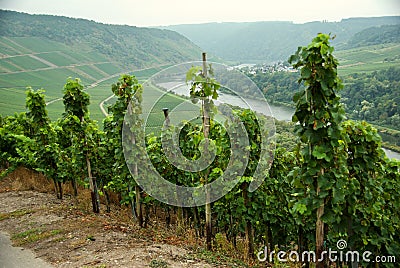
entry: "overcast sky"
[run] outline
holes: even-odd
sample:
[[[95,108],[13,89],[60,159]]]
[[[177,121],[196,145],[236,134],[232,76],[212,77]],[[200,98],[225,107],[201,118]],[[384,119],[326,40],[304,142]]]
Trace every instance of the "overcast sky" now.
[[[61,15],[70,17],[90,19],[99,22],[115,24],[124,24],[138,26],[152,26],[212,22],[272,21],[270,20],[291,21],[298,23],[320,20],[339,21],[343,18],[400,15],[400,0],[275,0],[271,1],[267,0],[110,0],[0,0],[0,8],[35,14],[44,14]]]

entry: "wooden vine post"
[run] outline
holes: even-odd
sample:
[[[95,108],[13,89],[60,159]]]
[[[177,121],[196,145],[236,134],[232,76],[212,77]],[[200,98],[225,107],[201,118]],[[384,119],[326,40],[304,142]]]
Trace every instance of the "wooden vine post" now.
[[[208,77],[213,75],[213,70],[210,65],[207,64],[206,53],[202,53],[202,66],[196,66],[191,68],[187,73],[186,80],[191,82],[190,95],[193,101],[201,100],[202,124],[203,134],[205,141],[204,148],[206,153],[209,144],[210,122],[211,122],[210,113],[213,104],[212,99],[217,99],[218,95],[217,90],[221,87],[212,77]],[[211,201],[210,192],[206,190],[206,203],[205,207],[206,213],[205,212],[206,221],[205,225],[206,233],[206,244],[208,250],[212,250],[212,223],[211,218],[212,212],[210,199]],[[205,186],[209,182],[210,168],[207,168],[203,173],[202,181]]]
[[[206,190],[206,203],[205,207],[206,225],[206,241],[207,249],[210,250],[212,249],[212,215],[210,199],[210,192]],[[202,99],[203,122],[203,129],[204,137],[206,140],[206,149],[208,145],[207,140],[209,136],[210,126],[210,118],[208,113],[209,107],[208,108],[209,104],[205,99]],[[203,71],[203,75],[207,82],[207,68],[206,53],[203,53],[202,55],[203,67],[202,65]],[[205,174],[205,184],[209,183],[208,182],[208,179],[209,171]]]

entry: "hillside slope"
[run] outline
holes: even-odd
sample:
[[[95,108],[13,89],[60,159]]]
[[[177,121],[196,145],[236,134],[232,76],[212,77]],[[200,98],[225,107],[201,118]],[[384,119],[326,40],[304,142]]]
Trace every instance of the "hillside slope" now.
[[[17,112],[25,111],[25,93],[26,87],[30,86],[35,89],[43,87],[46,91],[46,99],[50,116],[55,121],[65,110],[59,98],[62,97],[62,89],[68,77],[80,78],[91,97],[91,106],[90,110],[92,118],[101,121],[103,115],[99,106],[111,93],[111,84],[116,82],[121,73],[133,73],[140,79],[145,79],[165,66],[197,59],[201,56],[201,50],[186,38],[172,31],[102,24],[87,20],[43,15],[30,15],[16,12],[0,10],[0,116],[11,115]]]
[[[88,20],[46,15],[32,15],[11,11],[0,10],[0,36],[7,37],[35,37],[58,42],[73,48],[77,48],[81,51],[93,51],[102,54],[111,61],[123,66],[128,67],[140,68],[163,64],[177,63],[195,59],[199,57],[199,48],[192,43],[186,38],[174,31],[146,28],[142,28],[123,25],[110,25],[98,23]]]
[[[400,43],[400,25],[385,25],[378,27],[371,27],[363,30],[355,34],[348,42],[347,47],[352,48],[364,46],[381,44],[392,43]]]
[[[192,25],[177,25],[165,27],[165,28],[179,32],[207,51],[225,59],[238,62],[247,62],[263,63],[281,60],[285,60],[300,46],[308,44],[313,37],[319,32],[330,33],[337,36],[333,44],[337,49],[345,45],[353,35],[365,29],[372,27],[378,27],[382,25],[400,25],[400,16],[394,16],[392,17],[358,18],[345,19],[339,22],[313,22],[301,24],[297,24],[290,22],[262,22],[240,23],[212,23]]]

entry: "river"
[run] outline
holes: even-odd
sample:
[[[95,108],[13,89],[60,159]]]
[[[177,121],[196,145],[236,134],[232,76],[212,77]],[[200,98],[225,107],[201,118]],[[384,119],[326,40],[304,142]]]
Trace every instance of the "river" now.
[[[292,116],[295,110],[292,108],[280,105],[269,104],[270,112],[265,107],[265,102],[259,100],[249,99],[243,100],[237,96],[223,93],[219,93],[218,101],[216,103],[218,106],[218,102],[226,103],[244,108],[249,108],[253,110],[267,115],[272,116],[279,120],[284,121],[291,121]],[[175,86],[171,91],[179,95],[183,95],[188,96],[189,94],[187,86]],[[395,152],[385,148],[383,148],[387,156],[390,158],[400,159],[400,153]],[[176,82],[170,83],[164,83],[163,86],[167,88],[171,88],[171,84],[176,84]]]

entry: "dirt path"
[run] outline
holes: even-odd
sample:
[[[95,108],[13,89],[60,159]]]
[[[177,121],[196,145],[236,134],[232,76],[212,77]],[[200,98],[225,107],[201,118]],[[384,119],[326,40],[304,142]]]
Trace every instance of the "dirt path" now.
[[[56,267],[185,267],[216,267],[196,258],[189,249],[164,243],[165,239],[172,240],[173,236],[169,237],[167,232],[157,239],[150,229],[139,229],[133,224],[128,224],[117,220],[118,215],[110,215],[104,214],[96,215],[86,212],[82,204],[78,204],[71,198],[67,197],[63,200],[57,200],[53,194],[41,193],[34,191],[11,191],[0,193],[0,231],[10,233],[13,241],[13,245],[31,249],[35,252],[36,256],[46,261]]]
[[[18,268],[22,267],[41,268],[51,268],[52,266],[44,261],[35,257],[34,253],[30,250],[25,250],[19,247],[12,247],[9,235],[5,233],[0,232],[0,268]]]
[[[0,180],[0,233],[6,233],[6,237],[1,236],[0,241],[1,246],[10,250],[9,238],[11,238],[12,246],[23,252],[32,250],[36,259],[41,259],[54,267],[83,267],[87,268],[126,267],[147,267],[156,268],[179,267],[200,267],[204,268],[217,267],[248,267],[238,260],[231,258],[231,254],[208,252],[204,250],[204,239],[196,237],[194,229],[183,230],[172,224],[166,227],[165,216],[162,211],[154,212],[158,215],[150,215],[147,228],[140,228],[136,223],[132,222],[130,209],[119,205],[116,198],[110,213],[106,213],[103,203],[100,214],[94,214],[91,210],[91,200],[90,191],[80,188],[78,198],[70,196],[73,191],[69,184],[64,184],[64,197],[62,201],[55,197],[53,183],[38,173],[21,167],[10,173],[4,178]],[[12,266],[8,261],[14,261],[18,257],[12,257],[0,248],[0,268]],[[27,266],[23,263],[17,263],[17,267],[35,267],[31,265]]]
[[[112,95],[108,97],[107,98],[100,102],[99,106],[104,116],[108,116],[108,113],[104,107],[104,103],[114,97],[114,95]]]
[[[56,199],[53,183],[38,173],[28,169],[20,167],[0,180],[0,233],[7,234],[0,237],[0,268],[12,266],[8,261],[14,261],[18,257],[10,257],[1,247],[9,249],[9,238],[18,251],[32,250],[36,259],[41,259],[54,267],[83,267],[87,268],[128,267],[138,268],[197,267],[207,268],[216,267],[250,267],[239,260],[232,258],[232,248],[225,252],[216,252],[212,253],[204,250],[205,242],[203,238],[198,238],[193,229],[184,230],[172,224],[166,226],[165,217],[162,210],[152,212],[146,228],[140,228],[136,223],[132,221],[130,208],[118,205],[117,196],[110,196],[114,201],[110,213],[105,212],[105,208],[103,202],[100,214],[94,214],[91,210],[91,198],[89,190],[80,188],[78,198],[70,195],[73,191],[69,184],[64,184],[64,196],[62,200]],[[27,266],[18,262],[16,267],[33,267],[33,263]]]

